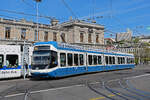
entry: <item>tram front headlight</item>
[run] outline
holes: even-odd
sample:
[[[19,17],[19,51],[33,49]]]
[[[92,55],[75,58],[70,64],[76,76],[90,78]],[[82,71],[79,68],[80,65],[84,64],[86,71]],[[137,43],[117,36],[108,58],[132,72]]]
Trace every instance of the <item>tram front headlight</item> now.
[[[38,47],[34,47],[35,52],[37,49],[38,51]]]

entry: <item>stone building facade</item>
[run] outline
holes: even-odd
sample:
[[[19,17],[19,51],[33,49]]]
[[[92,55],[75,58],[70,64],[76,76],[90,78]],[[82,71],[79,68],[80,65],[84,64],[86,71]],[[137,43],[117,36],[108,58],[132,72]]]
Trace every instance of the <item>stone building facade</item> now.
[[[129,29],[127,29],[127,32],[123,32],[119,33],[116,34],[116,40],[117,42],[122,41],[131,41],[132,39],[132,31]]]
[[[25,40],[26,43],[33,43],[43,41],[56,41],[60,42],[76,44],[87,45],[103,45],[104,43],[104,26],[98,24],[90,23],[85,22],[77,20],[70,20],[70,21],[59,24],[58,25],[58,20],[53,20],[52,19],[51,24],[40,24],[39,22],[39,32],[37,32],[37,23],[32,22],[24,20],[24,19],[17,21],[19,20],[13,20],[0,18],[0,44],[23,44],[24,40]]]

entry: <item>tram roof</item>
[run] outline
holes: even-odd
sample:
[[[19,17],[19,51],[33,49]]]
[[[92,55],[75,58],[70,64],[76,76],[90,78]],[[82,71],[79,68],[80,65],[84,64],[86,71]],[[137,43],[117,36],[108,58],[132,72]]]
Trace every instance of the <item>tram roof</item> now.
[[[46,45],[53,45],[55,48],[65,50],[75,51],[82,52],[94,53],[103,54],[113,55],[124,56],[133,56],[133,54],[119,52],[102,49],[95,49],[88,47],[90,48],[87,47],[75,45],[73,45],[65,43],[61,43],[54,41],[49,41],[47,42],[40,42],[34,43],[35,46]]]

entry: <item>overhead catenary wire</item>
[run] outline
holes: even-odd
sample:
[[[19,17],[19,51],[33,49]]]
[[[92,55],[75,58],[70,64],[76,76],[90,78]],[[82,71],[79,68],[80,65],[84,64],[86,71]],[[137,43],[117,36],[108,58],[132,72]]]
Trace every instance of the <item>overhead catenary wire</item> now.
[[[34,6],[24,0],[21,1],[30,7],[34,9],[36,9]]]
[[[66,0],[61,0],[64,5],[70,12],[74,17],[76,20],[77,18],[77,17],[75,13],[73,11],[65,1]]]
[[[34,10],[36,10],[36,7],[33,5],[29,3],[24,0],[22,0],[23,2],[24,3],[28,6],[32,8]],[[38,11],[41,16],[42,17],[50,19],[54,19],[53,18],[48,16],[44,16]],[[39,15],[39,17],[40,17],[40,16]]]
[[[115,34],[117,33],[110,30],[106,29],[105,32],[109,32],[113,34]]]
[[[4,15],[2,15],[0,14],[1,17],[14,19],[16,20],[20,20],[21,18],[12,17]]]
[[[121,25],[126,28],[129,28],[129,26],[123,23],[120,19],[113,15],[113,0],[110,0],[110,6],[109,4],[110,8],[110,14],[109,12],[110,16],[109,14],[110,17],[108,17],[112,20],[113,19]],[[108,30],[104,30],[111,33],[112,34],[116,34],[118,32],[113,32],[107,29]],[[112,27],[112,23],[110,26]]]
[[[36,17],[36,15],[34,14],[30,14],[22,12],[12,11],[13,10],[0,9],[1,12],[4,12],[17,14],[23,15]],[[49,19],[53,19],[53,18],[49,16],[39,15],[39,17]]]
[[[93,4],[92,11],[92,17],[91,15],[92,20],[96,19],[94,17],[95,9],[94,5],[95,7],[95,0],[92,0],[92,6]]]

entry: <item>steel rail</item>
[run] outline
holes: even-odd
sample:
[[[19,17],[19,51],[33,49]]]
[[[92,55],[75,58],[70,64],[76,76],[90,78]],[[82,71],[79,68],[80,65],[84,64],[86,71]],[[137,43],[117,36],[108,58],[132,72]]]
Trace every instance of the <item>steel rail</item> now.
[[[141,93],[142,94],[143,94],[150,98],[150,95],[149,97],[150,93],[150,92],[143,91],[134,87],[129,81],[130,80],[126,80],[126,83],[128,87],[136,91]]]
[[[117,96],[125,100],[131,100],[127,98],[127,97],[137,100],[142,100],[138,98],[129,94],[124,93],[120,91],[113,89],[109,87],[108,88],[108,84],[106,87],[106,82],[103,82],[103,84],[104,88]]]
[[[107,98],[108,99],[113,100],[117,100],[106,95],[105,94],[98,91],[90,86],[88,82],[87,84],[88,88],[98,94]]]
[[[150,99],[150,97],[148,97],[144,95],[137,92],[133,91],[133,89],[130,89],[122,85],[120,81],[118,81],[118,82],[121,87],[122,88],[129,92],[139,96],[147,99]]]

